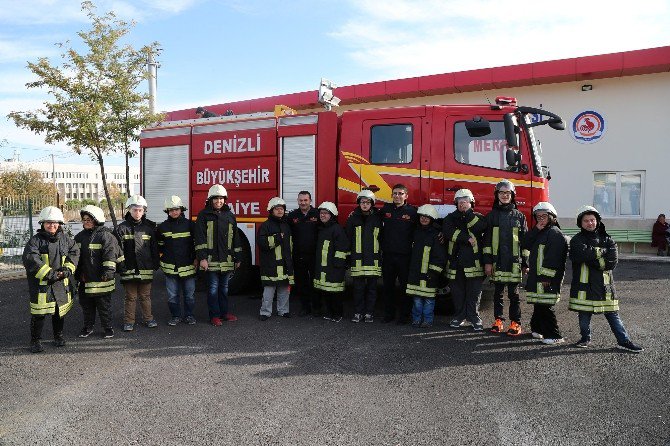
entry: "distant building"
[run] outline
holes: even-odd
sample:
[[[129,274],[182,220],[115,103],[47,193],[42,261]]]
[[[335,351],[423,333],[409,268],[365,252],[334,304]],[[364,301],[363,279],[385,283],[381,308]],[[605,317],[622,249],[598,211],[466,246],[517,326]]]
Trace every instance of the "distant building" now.
[[[105,198],[99,165],[85,165],[56,163],[54,168],[51,162],[24,162],[14,160],[0,161],[0,171],[23,169],[29,169],[39,171],[45,182],[56,183],[62,202],[73,199],[79,200],[88,199],[99,201]],[[121,193],[126,194],[126,179],[125,166],[110,166],[105,166],[105,175],[108,184],[113,184],[118,187]],[[139,193],[140,188],[139,167],[130,166],[130,184],[131,194]]]

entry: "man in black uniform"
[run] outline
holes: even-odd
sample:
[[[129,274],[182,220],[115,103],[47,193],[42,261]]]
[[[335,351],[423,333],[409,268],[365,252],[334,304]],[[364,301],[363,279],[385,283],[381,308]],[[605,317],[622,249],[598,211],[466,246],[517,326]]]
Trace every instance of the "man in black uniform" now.
[[[417,209],[407,203],[408,193],[407,187],[401,184],[396,184],[392,190],[392,196],[393,202],[385,204],[381,211],[383,222],[381,242],[383,255],[382,264],[382,272],[384,288],[384,314],[383,323],[393,322],[398,311],[398,324],[409,324],[412,302],[406,295],[406,290],[411,254],[413,235],[417,220]],[[396,278],[400,284],[400,293],[396,298]]]
[[[317,229],[319,221],[319,212],[311,205],[312,199],[309,191],[300,191],[298,195],[298,208],[290,212],[286,218],[291,228],[293,240],[293,259],[295,279],[295,292],[299,296],[301,304],[300,316],[313,315],[319,317],[321,305],[313,288],[313,284],[317,235]]]

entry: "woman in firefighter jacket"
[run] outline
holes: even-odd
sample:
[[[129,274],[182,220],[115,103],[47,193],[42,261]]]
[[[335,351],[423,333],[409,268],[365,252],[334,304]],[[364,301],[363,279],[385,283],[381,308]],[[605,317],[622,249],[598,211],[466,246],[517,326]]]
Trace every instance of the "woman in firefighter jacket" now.
[[[146,201],[141,195],[132,195],[126,202],[127,212],[124,221],[116,228],[116,235],[119,240],[123,251],[124,261],[119,263],[119,270],[125,290],[124,317],[123,331],[133,331],[136,317],[136,302],[139,298],[141,311],[144,324],[151,329],[158,326],[152,314],[151,297],[151,289],[154,271],[158,269],[159,265],[158,247],[156,233],[156,224],[152,221],[147,219],[145,214],[147,205]]]
[[[314,287],[327,304],[327,310],[325,319],[335,322],[341,322],[343,311],[342,295],[344,290],[346,265],[349,247],[349,241],[344,230],[337,222],[338,211],[334,203],[325,201],[318,207],[320,222],[318,233],[316,254]]]
[[[374,309],[377,295],[377,281],[381,274],[381,256],[379,238],[382,225],[382,219],[374,205],[375,201],[374,193],[369,190],[361,190],[357,198],[358,207],[352,211],[347,220],[345,230],[350,242],[350,256],[351,274],[353,281],[354,315],[351,321],[357,323],[363,320],[369,323],[373,322]]]
[[[607,320],[620,348],[636,353],[644,350],[632,342],[618,314],[619,306],[614,286],[612,270],[616,267],[618,260],[616,244],[607,233],[596,208],[586,205],[579,208],[577,212],[577,224],[581,231],[570,240],[570,255],[573,273],[570,296],[569,309],[578,312],[581,339],[575,346],[583,348],[589,347],[591,340],[591,332],[590,323],[593,313],[603,313]]]
[[[72,300],[76,287],[73,276],[79,256],[79,251],[74,241],[61,229],[64,222],[63,213],[56,207],[50,206],[43,209],[40,214],[41,229],[29,239],[24,249],[22,259],[27,275],[30,298],[31,322],[30,320],[31,340],[30,348],[33,353],[44,351],[41,342],[41,335],[46,315],[52,315],[52,325],[55,345],[60,348],[66,344],[63,335],[64,316],[72,306]]]
[[[105,219],[103,210],[97,206],[87,205],[80,212],[83,226],[83,230],[76,235],[74,239],[80,249],[80,260],[76,270],[75,276],[79,282],[79,300],[82,307],[84,319],[84,325],[78,337],[85,338],[92,334],[96,316],[96,308],[99,315],[105,338],[110,338],[114,336],[111,317],[111,295],[115,288],[115,276],[117,261],[123,261],[117,239],[109,229],[104,227]]]
[[[283,218],[286,211],[286,204],[284,200],[278,197],[273,197],[269,202],[267,208],[270,217],[259,227],[258,238],[260,257],[261,281],[264,286],[261,308],[259,317],[261,321],[267,321],[272,314],[272,307],[275,291],[277,295],[277,314],[281,317],[290,318],[289,305],[289,286],[294,283],[294,274],[292,254],[292,247],[291,228]]]
[[[446,262],[446,252],[439,239],[439,230],[434,224],[438,217],[438,213],[434,206],[427,204],[418,208],[417,213],[419,217],[419,222],[413,236],[412,251],[408,275],[407,294],[413,297],[412,325],[418,327],[428,327],[433,326],[435,299],[440,274],[443,270]]]
[[[457,209],[445,217],[443,224],[444,241],[448,247],[447,275],[449,279],[455,308],[455,315],[450,324],[451,328],[458,328],[466,321],[470,323],[475,331],[483,330],[482,322],[479,313],[479,309],[484,271],[481,261],[483,234],[486,229],[486,220],[483,215],[473,211],[475,200],[471,191],[467,189],[460,189],[455,194],[455,202]]]
[[[515,187],[509,180],[502,180],[495,186],[493,209],[486,215],[487,227],[483,250],[483,260],[486,274],[494,284],[494,314],[495,320],[490,331],[497,333],[504,332],[504,309],[503,292],[507,287],[509,302],[509,314],[510,324],[506,334],[513,336],[521,335],[521,311],[518,287],[522,279],[522,271],[527,269],[526,261],[521,248],[527,228],[526,221],[524,214],[517,210],[515,199]]]
[[[228,311],[228,284],[231,274],[240,264],[239,256],[242,250],[241,242],[238,234],[236,218],[226,203],[227,197],[227,190],[221,185],[214,185],[209,189],[206,206],[198,215],[195,226],[195,250],[200,269],[206,271],[208,291],[208,303],[210,322],[213,326],[222,326],[222,321],[235,322],[238,318]]]
[[[530,323],[533,338],[539,339],[546,344],[556,344],[564,341],[558,326],[553,306],[559,301],[561,285],[564,275],[568,247],[567,242],[561,231],[557,221],[557,213],[554,207],[548,202],[540,202],[533,209],[533,214],[536,224],[526,235],[523,248],[529,251],[529,270],[525,289],[528,303],[533,304],[534,308]]]
[[[174,326],[182,322],[193,326],[196,322],[193,312],[195,304],[195,287],[196,265],[193,237],[194,223],[185,217],[184,212],[187,208],[183,204],[180,197],[173,195],[166,199],[164,203],[164,210],[167,214],[167,219],[159,224],[157,233],[160,258],[160,267],[165,274],[166,288],[168,296],[168,305],[171,315],[168,325]],[[183,297],[183,313],[181,306],[182,295]]]

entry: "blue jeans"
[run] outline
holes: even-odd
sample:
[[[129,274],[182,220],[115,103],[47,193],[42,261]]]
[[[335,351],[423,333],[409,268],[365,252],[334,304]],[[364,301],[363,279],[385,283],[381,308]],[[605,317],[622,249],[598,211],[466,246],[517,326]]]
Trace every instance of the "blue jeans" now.
[[[195,291],[195,277],[182,278],[178,276],[170,275],[165,275],[166,288],[168,296],[168,304],[172,317],[182,317],[182,313],[180,303],[180,296],[183,296],[184,304],[184,308],[183,317],[193,316],[193,311],[195,303],[194,293]]]
[[[413,297],[412,322],[417,324],[421,323],[422,316],[423,318],[423,322],[427,324],[433,324],[434,315],[435,299],[433,298],[429,298]]]
[[[623,324],[619,316],[618,312],[605,312],[604,314],[619,344],[629,341],[629,337]],[[591,340],[591,331],[590,324],[593,313],[578,311],[580,330],[582,340]]]
[[[210,319],[213,318],[221,318],[228,314],[228,284],[231,274],[230,270],[226,272],[212,271],[207,271],[208,294],[207,299]]]

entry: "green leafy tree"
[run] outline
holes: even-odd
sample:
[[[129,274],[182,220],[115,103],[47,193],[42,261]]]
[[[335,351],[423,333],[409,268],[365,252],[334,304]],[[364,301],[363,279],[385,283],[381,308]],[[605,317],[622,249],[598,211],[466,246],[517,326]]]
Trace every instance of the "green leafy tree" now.
[[[14,170],[7,170],[0,173],[0,197],[28,197],[42,201],[47,200],[52,200],[55,205],[56,190],[53,183],[45,182],[39,171],[27,168],[21,168]]]
[[[45,143],[65,142],[78,154],[86,152],[99,166],[108,208],[115,227],[117,223],[105,175],[104,158],[109,153],[129,146],[126,142],[136,138],[139,129],[161,120],[161,116],[149,113],[148,95],[138,92],[139,84],[147,77],[144,68],[148,56],[159,53],[159,45],[156,41],[137,50],[128,44],[122,44],[121,40],[128,35],[134,24],[117,19],[113,11],[101,16],[96,15],[96,9],[91,1],[83,1],[82,8],[91,22],[91,29],[77,33],[86,51],[78,52],[69,41],[57,45],[64,49],[60,66],[52,65],[48,58],[40,58],[35,62],[28,62],[28,68],[39,80],[25,84],[27,88],[39,88],[48,90],[51,100],[44,103],[44,108],[32,111],[12,111],[8,116],[18,126],[45,135]]]

